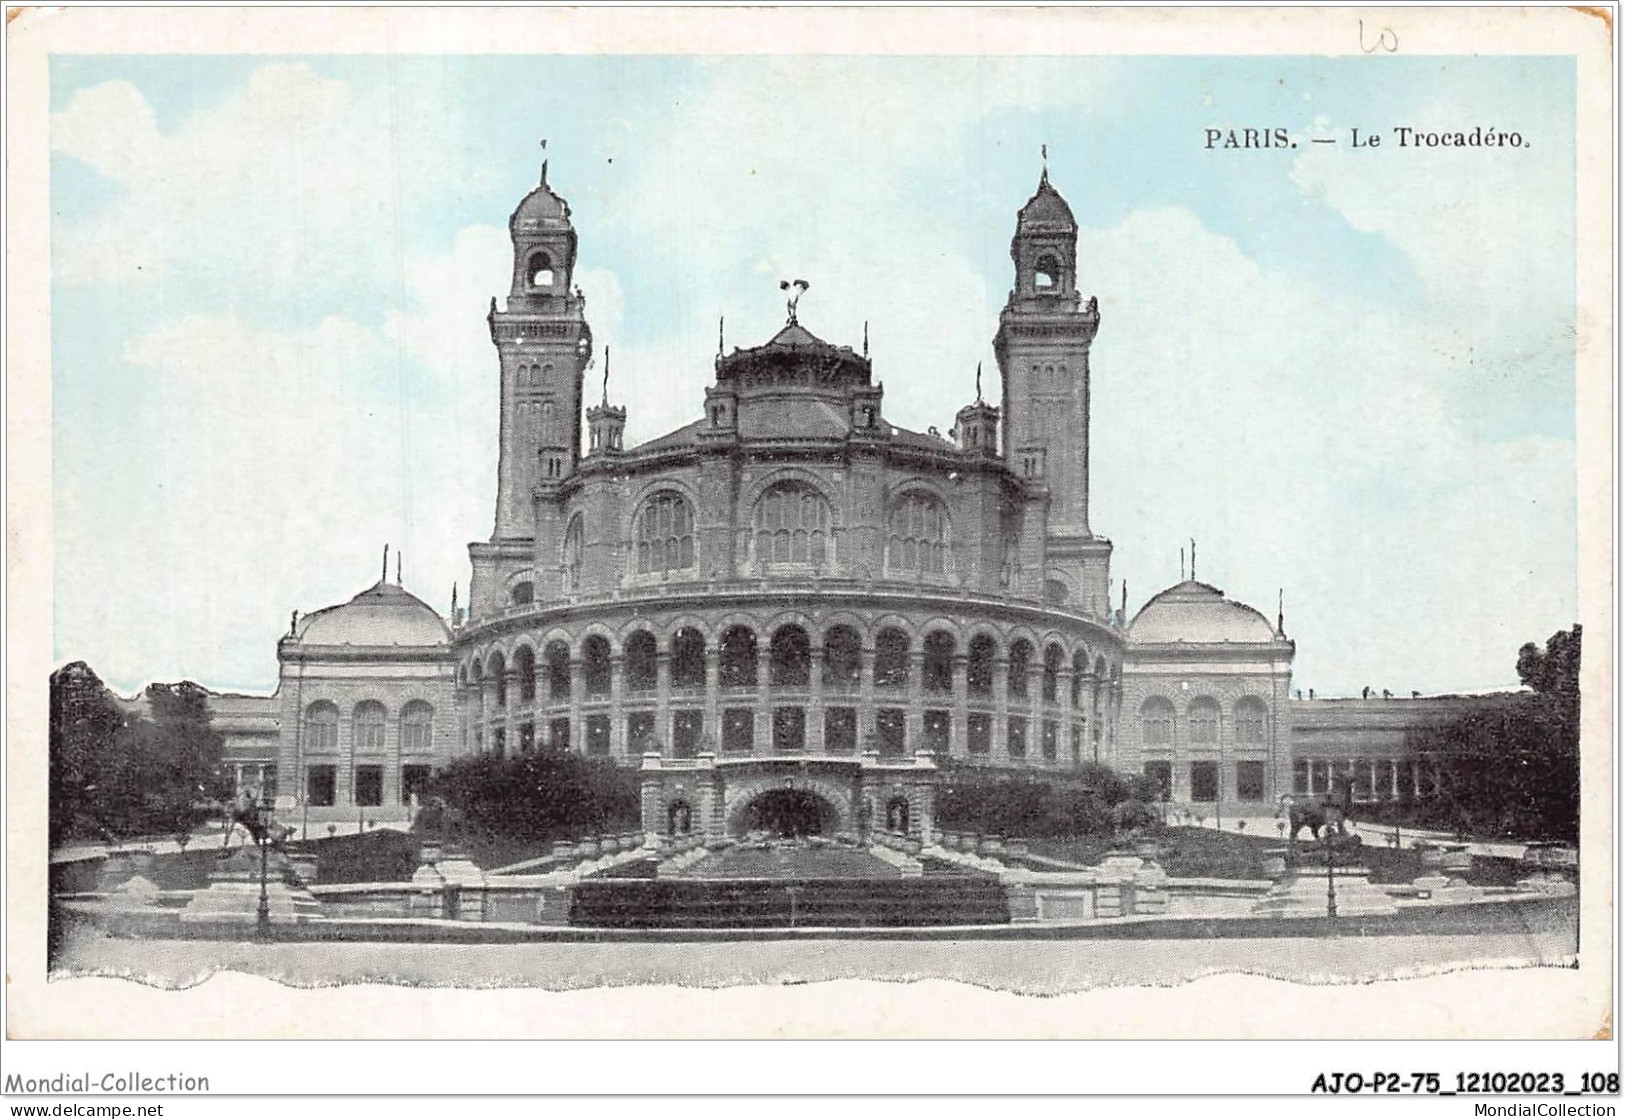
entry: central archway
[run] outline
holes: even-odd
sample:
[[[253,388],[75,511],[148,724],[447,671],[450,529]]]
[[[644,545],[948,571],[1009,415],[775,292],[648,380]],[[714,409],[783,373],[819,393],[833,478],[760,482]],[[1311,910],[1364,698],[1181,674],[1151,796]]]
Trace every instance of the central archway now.
[[[820,796],[794,787],[766,790],[747,802],[740,817],[740,824],[744,834],[763,833],[782,838],[821,835],[833,829],[835,817],[834,809]]]

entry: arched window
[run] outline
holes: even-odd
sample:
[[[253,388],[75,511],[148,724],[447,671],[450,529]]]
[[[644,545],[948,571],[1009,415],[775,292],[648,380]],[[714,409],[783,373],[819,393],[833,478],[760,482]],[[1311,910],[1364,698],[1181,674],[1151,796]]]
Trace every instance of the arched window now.
[[[699,631],[691,627],[685,627],[676,631],[671,640],[672,670],[672,686],[679,688],[703,688],[706,683],[706,667],[705,638]]]
[[[566,531],[563,547],[562,560],[565,590],[570,593],[580,590],[584,548],[584,531],[582,515],[577,514],[570,521]]]
[[[874,682],[879,687],[904,687],[908,685],[909,671],[909,638],[902,630],[886,627],[878,632],[875,639]]]
[[[916,490],[907,494],[893,508],[890,518],[887,546],[887,567],[891,572],[908,576],[942,576],[949,571],[949,526],[947,513],[935,497],[925,492]]]
[[[527,580],[516,583],[510,590],[510,605],[516,605],[532,604],[534,598],[534,587],[532,582]]]
[[[412,700],[404,706],[401,713],[401,753],[406,754],[426,754],[432,752],[432,731],[433,707],[423,700]]]
[[[719,671],[719,684],[723,687],[754,687],[757,682],[757,644],[754,632],[746,626],[732,626],[724,633],[721,644]]]
[[[753,515],[754,560],[759,569],[771,564],[803,564],[820,567],[826,564],[831,517],[828,502],[812,487],[800,482],[781,482],[770,488],[757,502]]]
[[[317,701],[307,706],[305,718],[305,749],[314,752],[325,752],[336,751],[339,719],[339,712],[335,705],[326,701]]]
[[[1042,698],[1045,703],[1057,703],[1059,698],[1058,692],[1059,674],[1064,662],[1064,653],[1060,645],[1051,643],[1046,649],[1044,658],[1042,678]]]
[[[810,683],[811,651],[808,635],[800,626],[786,625],[779,628],[773,633],[770,644],[770,682],[773,686],[804,687]]]
[[[1150,747],[1170,747],[1173,741],[1175,718],[1175,710],[1173,704],[1165,698],[1153,696],[1147,699],[1142,705],[1140,714],[1143,745]]]
[[[648,692],[656,689],[658,671],[657,667],[658,647],[656,640],[650,632],[640,630],[629,637],[625,646],[625,668],[627,689],[632,692]]]
[[[1069,597],[1069,591],[1066,583],[1057,579],[1046,579],[1044,586],[1044,592],[1045,600],[1052,604],[1065,604]]]
[[[1266,709],[1262,701],[1256,697],[1248,696],[1239,700],[1235,707],[1235,730],[1237,743],[1241,745],[1262,746],[1266,740]]]
[[[956,641],[952,634],[937,629],[925,637],[922,679],[923,689],[928,693],[945,694],[953,691],[953,665],[956,648]]]
[[[634,529],[637,571],[640,575],[690,569],[695,566],[695,549],[692,512],[688,503],[681,495],[673,491],[664,491],[649,498],[639,511]]]
[[[991,696],[992,686],[997,646],[993,638],[984,633],[972,638],[969,644],[967,662],[967,693],[973,696]]]
[[[521,703],[529,703],[534,701],[536,693],[536,673],[534,652],[527,646],[522,646],[515,652],[514,669],[518,681]]]
[[[545,652],[549,690],[549,700],[555,703],[569,700],[572,688],[571,673],[571,659],[568,645],[561,639],[549,643]]]
[[[611,655],[609,641],[601,635],[592,635],[581,644],[585,692],[589,697],[608,695],[611,689]]]
[[[834,625],[825,634],[823,679],[825,686],[849,690],[858,689],[861,677],[861,640],[858,633],[854,628],[844,625]]]
[[[527,266],[528,283],[534,287],[551,287],[554,281],[553,263],[549,254],[543,251],[537,251],[530,255]]]
[[[495,704],[499,707],[506,707],[508,702],[506,664],[504,658],[499,654],[494,654],[488,663],[488,676],[494,684],[495,698]]]
[[[1193,746],[1216,745],[1219,740],[1219,729],[1220,711],[1218,703],[1211,698],[1206,696],[1197,698],[1190,703],[1187,714],[1189,726],[1190,742]]]
[[[369,700],[357,704],[353,714],[353,749],[358,753],[378,753],[384,750],[386,711],[381,703]]]
[[[1059,286],[1060,276],[1060,265],[1058,260],[1053,254],[1045,253],[1039,257],[1035,267],[1034,282],[1036,288],[1042,291],[1053,290]]]
[[[1010,648],[1007,684],[1007,694],[1012,697],[1023,698],[1029,696],[1028,677],[1033,655],[1033,646],[1023,638],[1013,643]]]
[[[1089,670],[1089,662],[1087,652],[1080,649],[1073,657],[1073,676],[1071,686],[1071,704],[1074,709],[1082,708],[1083,704],[1083,694]]]

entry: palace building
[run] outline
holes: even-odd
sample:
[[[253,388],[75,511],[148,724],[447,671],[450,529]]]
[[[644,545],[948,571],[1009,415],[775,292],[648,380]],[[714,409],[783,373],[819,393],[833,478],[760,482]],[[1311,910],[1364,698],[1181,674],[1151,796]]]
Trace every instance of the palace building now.
[[[912,831],[928,828],[942,760],[1060,774],[1091,763],[1157,776],[1174,800],[1238,815],[1270,815],[1280,794],[1319,791],[1330,774],[1366,767],[1369,788],[1399,787],[1404,734],[1364,734],[1356,711],[1351,734],[1317,733],[1329,756],[1295,757],[1294,730],[1306,705],[1288,696],[1294,647],[1281,624],[1191,578],[1159,593],[1130,619],[1110,601],[1112,544],[1090,524],[1090,351],[1102,316],[1078,288],[1077,221],[1046,173],[1014,221],[1011,290],[993,333],[1003,397],[964,403],[947,436],[894,424],[866,348],[822,340],[797,315],[803,284],[790,285],[785,326],[756,346],[720,350],[695,420],[638,446],[625,446],[626,407],[582,399],[596,346],[574,278],[579,247],[569,205],[549,184],[543,176],[509,218],[514,260],[506,299],[487,314],[500,384],[500,454],[492,536],[471,546],[468,603],[445,617],[387,577],[346,603],[297,618],[278,646],[280,681],[274,697],[219,697],[215,712],[242,780],[275,791],[280,808],[311,819],[404,817],[433,769],[464,753],[566,748],[641,771],[645,830],[730,833],[792,811],[801,830],[845,831],[870,814]],[[1408,789],[1425,794],[1422,775],[1407,770]]]

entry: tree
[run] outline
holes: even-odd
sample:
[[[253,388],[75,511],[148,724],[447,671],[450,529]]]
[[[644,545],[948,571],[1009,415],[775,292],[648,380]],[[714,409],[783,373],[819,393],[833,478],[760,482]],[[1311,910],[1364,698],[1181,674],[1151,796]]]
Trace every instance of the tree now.
[[[1445,723],[1411,732],[1409,748],[1442,775],[1441,795],[1419,807],[1424,822],[1463,832],[1521,838],[1575,840],[1578,835],[1579,785],[1579,680],[1581,627],[1554,633],[1543,650],[1531,642],[1520,648],[1516,664],[1520,678],[1530,690],[1502,702],[1488,703]]]
[[[149,714],[126,713],[96,674],[84,662],[74,662],[55,672],[50,679],[50,838],[54,844],[70,838],[120,839],[134,836],[188,832],[215,811],[212,804],[231,796],[231,782],[223,769],[223,737],[209,726],[208,692],[196,683],[152,684],[145,692]]]
[[[637,827],[640,816],[639,776],[607,762],[594,761],[564,749],[545,748],[515,757],[500,758],[487,753],[460,757],[436,774],[429,795],[444,801],[447,809],[431,813],[423,823],[425,831],[445,825],[468,826],[488,833],[533,840],[611,832]]]

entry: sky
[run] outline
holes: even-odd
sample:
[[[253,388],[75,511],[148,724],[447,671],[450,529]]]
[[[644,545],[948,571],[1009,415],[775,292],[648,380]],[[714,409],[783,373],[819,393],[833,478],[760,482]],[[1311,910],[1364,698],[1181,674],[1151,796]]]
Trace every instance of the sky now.
[[[1574,70],[1569,58],[418,57],[54,56],[51,63],[54,646],[57,661],[83,659],[120,690],[186,677],[220,689],[271,691],[288,616],[342,601],[376,581],[384,542],[403,553],[405,585],[443,612],[468,575],[466,543],[490,537],[495,497],[498,367],[483,316],[510,276],[507,215],[536,181],[545,137],[552,185],[570,201],[580,242],[577,276],[597,343],[614,348],[611,396],[628,405],[629,445],[699,417],[722,314],[730,346],[764,342],[783,322],[782,277],[809,279],[800,320],[832,343],[870,346],[890,421],[948,430],[983,361],[990,396],[999,391],[991,342],[1012,274],[1008,251],[1015,213],[1035,189],[1045,144],[1050,176],[1079,219],[1078,286],[1099,299],[1102,322],[1092,355],[1091,524],[1114,543],[1113,579],[1127,579],[1131,611],[1180,578],[1180,548],[1196,538],[1200,578],[1273,615],[1279,590],[1297,650],[1293,685],[1320,694],[1475,690],[1516,685],[1516,648],[1576,621]],[[1399,148],[1398,127],[1519,131],[1521,148]],[[1285,128],[1288,147],[1208,150],[1205,129]],[[1351,148],[1350,128],[1383,136],[1379,148]]]

